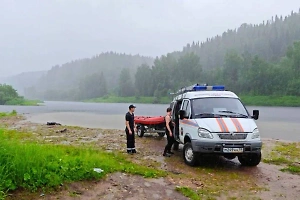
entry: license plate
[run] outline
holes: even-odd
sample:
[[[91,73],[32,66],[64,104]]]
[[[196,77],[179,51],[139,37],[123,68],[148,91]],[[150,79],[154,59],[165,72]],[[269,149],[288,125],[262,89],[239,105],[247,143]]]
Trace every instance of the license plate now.
[[[223,152],[226,153],[243,153],[243,148],[223,148]]]

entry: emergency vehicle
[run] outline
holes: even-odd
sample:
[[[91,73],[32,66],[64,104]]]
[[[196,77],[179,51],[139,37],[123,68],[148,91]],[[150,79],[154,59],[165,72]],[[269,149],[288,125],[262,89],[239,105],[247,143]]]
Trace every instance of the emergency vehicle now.
[[[253,110],[253,114],[251,115],[236,94],[230,91],[225,90],[225,87],[221,85],[211,86],[195,84],[181,89],[176,93],[174,98],[170,105],[172,109],[172,121],[175,121],[174,134],[175,140],[174,149],[178,149],[178,144],[183,144],[183,157],[186,164],[192,166],[196,165],[199,160],[199,156],[217,154],[223,156],[228,159],[233,159],[237,157],[241,164],[247,166],[255,166],[259,164],[261,160],[261,152],[262,144],[259,130],[255,122],[259,117],[259,110]]]

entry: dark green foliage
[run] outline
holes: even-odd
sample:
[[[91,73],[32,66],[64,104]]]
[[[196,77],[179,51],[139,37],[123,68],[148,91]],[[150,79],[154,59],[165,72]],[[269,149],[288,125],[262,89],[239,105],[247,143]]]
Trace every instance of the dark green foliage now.
[[[25,99],[23,97],[19,96],[17,92],[11,85],[1,84],[0,85],[0,105],[20,105],[24,103],[25,101]]]
[[[135,91],[134,88],[131,76],[131,71],[127,68],[123,68],[125,69],[122,69],[120,74],[119,81],[119,93],[118,91],[119,96],[123,97],[130,96],[134,96]]]
[[[153,74],[149,79],[153,80],[149,92],[149,87],[145,87],[145,90],[152,95],[156,97],[166,96],[169,90],[174,91],[181,87],[187,86],[196,83],[221,84],[225,85],[227,89],[236,92],[237,94],[264,95],[275,95],[279,96],[288,95],[300,95],[300,42],[295,42],[289,49],[286,56],[281,59],[278,63],[271,63],[258,56],[253,56],[249,54],[240,54],[235,51],[229,51],[225,56],[224,64],[218,68],[202,70],[199,57],[192,53],[188,53],[182,56],[177,60],[168,55],[168,57],[162,57],[154,62],[154,65],[151,69],[152,73],[149,72],[149,67],[144,66],[138,70],[139,74],[144,74],[147,69],[147,74]],[[141,84],[136,82],[141,80],[137,79],[135,84],[139,86],[139,90],[143,91]]]
[[[195,52],[201,59],[201,65],[206,69],[216,68],[223,65],[225,56],[228,51],[234,50],[240,53],[249,53],[254,56],[258,55],[265,60],[270,62],[279,61],[281,57],[285,55],[288,46],[292,45],[295,40],[300,40],[300,24],[299,26],[300,17],[300,13],[293,13],[284,19],[276,17],[269,20],[258,25],[248,24],[243,24],[238,28],[233,30],[229,30],[223,33],[222,36],[217,36],[212,38],[208,38],[206,42],[195,42],[184,47],[182,52],[178,52],[172,53],[177,57],[185,54],[188,52]]]
[[[105,78],[103,73],[97,74],[98,73],[90,75],[89,75],[82,79],[79,84],[79,93],[78,98],[79,100],[96,98],[97,97],[102,97],[107,94],[107,87]]]
[[[145,65],[140,66],[137,70],[136,74],[135,75],[135,84],[136,94],[139,96],[151,96],[151,87],[150,89],[151,83],[151,78],[152,72],[149,66]]]

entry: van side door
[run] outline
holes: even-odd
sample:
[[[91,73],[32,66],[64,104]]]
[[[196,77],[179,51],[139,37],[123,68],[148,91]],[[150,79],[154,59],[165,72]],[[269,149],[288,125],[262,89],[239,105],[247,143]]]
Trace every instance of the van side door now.
[[[173,132],[175,140],[178,140],[179,138],[179,116],[178,114],[181,107],[182,102],[180,101],[175,101],[172,105],[172,122],[176,123],[175,124]]]
[[[181,142],[184,143],[184,138],[186,133],[190,133],[191,129],[190,131],[191,128],[188,122],[188,121],[190,118],[191,114],[191,110],[190,101],[186,99],[185,99],[182,104],[180,110],[184,110],[186,113],[187,118],[184,119],[180,119],[179,122],[179,137]]]

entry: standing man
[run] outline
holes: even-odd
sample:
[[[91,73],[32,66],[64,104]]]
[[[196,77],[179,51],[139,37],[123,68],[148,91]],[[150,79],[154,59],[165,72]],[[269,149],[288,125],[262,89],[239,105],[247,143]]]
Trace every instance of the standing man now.
[[[171,152],[171,148],[174,142],[174,137],[173,133],[174,125],[172,121],[171,120],[171,116],[172,108],[168,107],[166,111],[167,111],[167,115],[165,116],[166,130],[167,140],[168,142],[166,146],[165,147],[163,155],[164,156],[170,157],[170,154],[173,154],[173,152]]]
[[[136,153],[135,144],[135,132],[136,128],[134,120],[134,113],[136,106],[132,105],[129,106],[129,110],[126,114],[125,119],[126,128],[125,129],[127,141],[127,153],[132,154],[132,153]]]

